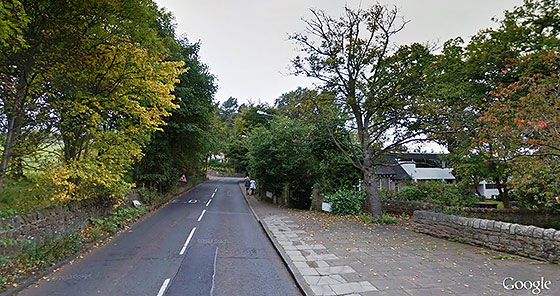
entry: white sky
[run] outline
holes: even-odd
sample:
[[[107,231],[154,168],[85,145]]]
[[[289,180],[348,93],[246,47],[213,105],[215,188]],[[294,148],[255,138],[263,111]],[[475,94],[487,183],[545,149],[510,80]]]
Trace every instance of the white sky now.
[[[289,75],[288,67],[291,59],[298,54],[295,44],[287,39],[288,35],[297,32],[303,32],[304,26],[301,17],[310,18],[309,8],[320,8],[335,16],[341,15],[345,4],[352,8],[361,5],[364,9],[375,2],[370,0],[236,0],[155,0],[158,4],[170,10],[176,17],[178,34],[186,34],[190,41],[201,41],[200,59],[210,67],[210,71],[217,76],[219,89],[216,95],[217,100],[224,101],[231,96],[236,97],[241,103],[249,100],[273,103],[281,94],[302,86],[312,86],[316,81],[306,77]],[[510,10],[524,1],[517,0],[380,0],[381,4],[395,4],[401,8],[401,14],[411,23],[393,40],[399,44],[430,41],[441,45],[446,40],[460,36],[467,40],[480,30],[495,25],[490,19],[494,17],[502,18],[504,9]]]

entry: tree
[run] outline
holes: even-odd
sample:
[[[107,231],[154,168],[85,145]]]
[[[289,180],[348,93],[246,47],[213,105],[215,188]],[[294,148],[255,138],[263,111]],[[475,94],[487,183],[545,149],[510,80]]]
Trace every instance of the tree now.
[[[55,184],[57,195],[63,198],[82,196],[92,196],[95,191],[84,188],[77,190],[83,184],[91,184],[100,188],[99,194],[118,195],[131,185],[125,175],[132,161],[140,156],[141,147],[145,144],[148,135],[163,123],[162,119],[174,105],[170,94],[175,78],[180,72],[180,63],[162,61],[166,54],[165,43],[170,37],[162,33],[160,21],[165,20],[165,13],[158,11],[157,7],[151,0],[99,1],[87,1],[63,0],[57,1],[20,1],[29,21],[16,38],[11,39],[0,54],[0,77],[2,85],[3,118],[5,125],[4,149],[0,166],[0,187],[12,160],[15,160],[13,167],[17,169],[23,154],[33,152],[29,144],[43,142],[36,139],[39,130],[63,144],[63,166],[58,170],[52,170],[50,176]],[[24,46],[16,46],[17,40],[22,40]]]
[[[560,184],[557,177],[560,172],[560,66],[560,53],[557,49],[545,54],[534,54],[526,57],[518,63],[541,63],[540,69],[544,72],[520,78],[520,80],[500,89],[494,93],[495,99],[484,112],[479,119],[483,125],[481,129],[487,136],[495,142],[496,149],[494,157],[507,157],[512,171],[512,177],[508,182],[525,204],[542,206],[560,203]]]
[[[339,149],[335,143],[344,143],[345,148],[353,145],[351,132],[344,127],[348,119],[340,109],[333,93],[328,91],[314,90],[299,87],[295,90],[283,94],[274,102],[277,112],[291,119],[299,120],[311,126],[311,130],[308,142],[311,147],[312,153],[317,160],[315,164],[317,172],[317,178],[316,182],[322,185],[325,192],[331,192],[343,187],[351,187],[359,182],[361,173],[348,158],[341,154]]]
[[[269,127],[261,126],[255,128],[249,132],[248,140],[248,171],[259,180],[263,190],[270,191],[277,195],[281,194],[285,184],[289,184],[295,200],[288,201],[290,206],[295,206],[301,208],[309,208],[310,202],[311,189],[317,177],[316,158],[312,153],[310,141],[311,125],[300,120],[281,117],[275,117],[271,122]]]
[[[513,172],[510,166],[513,155],[506,155],[504,148],[499,135],[491,134],[485,126],[487,122],[478,120],[480,116],[498,99],[495,95],[499,89],[518,81],[521,77],[544,71],[543,64],[534,59],[521,63],[516,62],[529,55],[537,55],[557,48],[560,44],[559,34],[560,8],[558,1],[552,0],[538,1],[526,0],[523,5],[516,7],[511,11],[506,11],[504,19],[495,21],[500,25],[495,29],[486,29],[479,32],[465,47],[460,37],[445,43],[443,53],[439,55],[432,71],[433,82],[429,90],[432,109],[427,112],[433,115],[431,121],[437,123],[440,133],[434,136],[450,150],[457,177],[465,182],[472,182],[470,186],[476,186],[480,180],[493,181],[497,185],[500,197],[506,207],[509,207],[509,188],[508,180]]]
[[[305,57],[297,57],[292,61],[296,74],[303,74],[323,81],[325,88],[333,91],[343,110],[348,112],[352,119],[352,127],[358,140],[358,152],[353,144],[348,147],[337,141],[337,145],[343,152],[363,174],[365,191],[368,197],[368,208],[376,218],[383,214],[377,187],[378,182],[374,173],[376,160],[383,155],[398,148],[407,143],[425,139],[425,135],[422,129],[425,122],[420,111],[423,104],[421,94],[425,80],[424,69],[430,63],[432,56],[427,48],[418,44],[400,47],[397,51],[392,48],[390,42],[393,36],[404,28],[406,22],[399,17],[397,7],[391,8],[377,4],[366,10],[345,8],[345,15],[338,19],[332,17],[319,10],[312,9],[313,18],[306,21],[306,34],[295,34],[291,37],[299,46]]]
[[[237,114],[238,114],[239,108],[238,101],[235,97],[230,97],[229,99],[222,103],[222,105],[218,108],[220,120],[225,123],[226,127],[231,128],[233,127],[233,121]]]
[[[7,0],[0,3],[0,47],[23,45],[23,41],[21,38],[21,34],[29,20],[26,15],[22,3],[17,0]]]
[[[201,62],[198,54],[200,47],[200,43],[191,43],[185,38],[177,41],[178,46],[172,50],[171,55],[173,59],[184,63],[187,71],[179,76],[173,92],[177,99],[175,102],[179,107],[173,110],[171,116],[165,120],[166,124],[161,131],[156,132],[152,137],[148,146],[144,151],[145,156],[136,164],[135,177],[136,181],[164,192],[169,191],[176,183],[181,174],[194,175],[201,174],[214,140],[214,118],[215,108],[213,104],[213,97],[216,90],[215,79],[206,65]]]

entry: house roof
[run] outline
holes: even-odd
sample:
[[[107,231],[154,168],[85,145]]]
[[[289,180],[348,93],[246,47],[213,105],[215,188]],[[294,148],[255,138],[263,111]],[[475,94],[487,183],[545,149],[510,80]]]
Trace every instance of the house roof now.
[[[386,155],[381,158],[381,160],[376,163],[376,167],[375,172],[376,175],[390,175],[393,180],[399,180],[410,179],[410,176],[406,172],[399,164],[394,156]]]
[[[401,153],[403,154],[398,154],[392,155],[400,161],[414,161],[418,166],[440,168],[442,167],[442,161],[441,157],[446,154],[424,153]]]

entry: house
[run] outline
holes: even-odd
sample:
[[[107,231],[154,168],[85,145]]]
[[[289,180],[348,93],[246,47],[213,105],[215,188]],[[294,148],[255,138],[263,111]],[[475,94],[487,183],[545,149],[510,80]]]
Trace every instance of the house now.
[[[384,156],[377,164],[375,172],[379,180],[379,189],[383,189],[399,191],[405,183],[412,182],[423,182],[433,180],[438,180],[450,183],[455,183],[455,178],[452,173],[452,168],[446,167],[446,162],[441,158],[442,154],[418,153],[405,153]]]
[[[477,185],[476,190],[481,196],[483,196],[488,199],[496,199],[499,195],[499,191],[497,188],[496,184],[487,182],[488,181],[483,181]]]
[[[456,180],[453,174],[453,168],[449,168],[443,158],[445,154],[423,153],[404,153],[400,154],[394,154],[385,156],[377,164],[375,173],[378,177],[379,182],[378,189],[398,191],[410,182],[423,182],[433,180],[437,180],[449,183],[455,183]],[[472,190],[487,198],[495,199],[499,192],[495,184],[484,181]]]

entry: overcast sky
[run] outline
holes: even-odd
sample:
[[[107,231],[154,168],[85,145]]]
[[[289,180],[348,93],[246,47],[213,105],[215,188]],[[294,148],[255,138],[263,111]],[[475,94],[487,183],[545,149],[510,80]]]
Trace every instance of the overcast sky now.
[[[218,78],[219,89],[215,98],[222,102],[231,96],[238,98],[240,102],[257,101],[273,103],[281,94],[302,86],[311,86],[317,82],[309,78],[289,75],[288,67],[291,59],[297,55],[295,44],[287,39],[288,35],[297,32],[303,32],[304,26],[300,18],[310,18],[309,8],[320,8],[335,16],[341,15],[345,4],[352,8],[369,6],[376,2],[364,0],[236,0],[155,0],[159,5],[165,7],[175,15],[177,23],[177,34],[185,34],[192,41],[201,41],[200,59],[210,67],[211,72]],[[523,0],[381,0],[381,4],[395,4],[401,8],[401,13],[410,23],[393,39],[398,44],[434,42],[441,45],[446,40],[460,36],[467,40],[481,29],[493,26],[492,17],[502,18],[504,10],[510,10],[515,6],[521,4]]]

